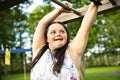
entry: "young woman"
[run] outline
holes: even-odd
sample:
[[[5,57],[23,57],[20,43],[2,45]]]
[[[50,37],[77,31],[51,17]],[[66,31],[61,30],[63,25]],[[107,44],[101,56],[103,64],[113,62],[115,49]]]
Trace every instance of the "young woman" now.
[[[33,60],[31,66],[31,80],[80,80],[78,70],[80,66],[80,61],[86,47],[89,33],[91,27],[96,17],[98,8],[93,2],[91,2],[87,11],[83,19],[81,26],[73,40],[70,40],[68,31],[64,24],[60,22],[54,22],[55,19],[63,12],[69,12],[60,7],[56,8],[56,9],[49,13],[45,16],[39,21],[38,25],[34,34],[33,41]],[[64,1],[65,4],[70,8],[72,7],[71,3]]]

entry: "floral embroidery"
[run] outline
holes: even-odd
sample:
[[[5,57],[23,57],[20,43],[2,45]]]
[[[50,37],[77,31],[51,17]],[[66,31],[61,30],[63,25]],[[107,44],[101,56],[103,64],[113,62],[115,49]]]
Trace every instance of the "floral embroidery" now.
[[[72,75],[71,80],[78,80],[73,76]]]

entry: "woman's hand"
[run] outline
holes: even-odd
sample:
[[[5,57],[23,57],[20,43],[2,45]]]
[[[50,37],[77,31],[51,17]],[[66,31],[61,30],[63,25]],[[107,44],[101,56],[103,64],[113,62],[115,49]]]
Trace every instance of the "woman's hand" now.
[[[60,11],[59,12],[63,13],[61,12],[64,12],[68,13],[73,12],[71,10],[67,10],[62,7],[58,5],[56,8]],[[72,8],[72,4],[70,2],[64,1],[63,0],[63,4],[65,4],[68,8]]]

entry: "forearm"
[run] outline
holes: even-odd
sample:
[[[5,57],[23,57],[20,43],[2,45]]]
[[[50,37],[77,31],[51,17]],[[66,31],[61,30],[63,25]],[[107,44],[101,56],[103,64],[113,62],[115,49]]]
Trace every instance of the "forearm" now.
[[[90,4],[86,13],[84,17],[82,22],[81,27],[83,27],[88,31],[92,25],[95,19],[97,14],[98,6],[96,6],[92,1],[91,4]]]
[[[40,20],[38,26],[40,23],[40,26],[42,22],[42,25],[46,26],[47,25],[52,22],[61,14],[61,10],[57,8],[56,9],[49,13]]]

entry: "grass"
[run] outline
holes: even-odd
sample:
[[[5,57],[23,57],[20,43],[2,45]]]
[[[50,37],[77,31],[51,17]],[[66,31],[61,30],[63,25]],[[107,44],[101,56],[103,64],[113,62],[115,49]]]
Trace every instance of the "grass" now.
[[[117,67],[104,67],[90,68],[86,69],[86,76],[87,80],[120,80],[120,65],[119,67],[115,66]]]
[[[115,67],[103,67],[91,68],[87,68],[86,71],[86,76],[87,80],[120,80],[120,65],[119,67],[117,66]],[[10,75],[4,76],[3,75],[2,80],[24,80],[24,74],[13,74],[15,75]],[[30,75],[28,72],[27,75],[26,80],[30,80]]]
[[[16,74],[4,76],[3,75],[2,80],[25,80],[24,78],[24,74],[22,73],[18,74]],[[30,74],[28,72],[26,75],[26,80],[31,80],[30,79]]]

